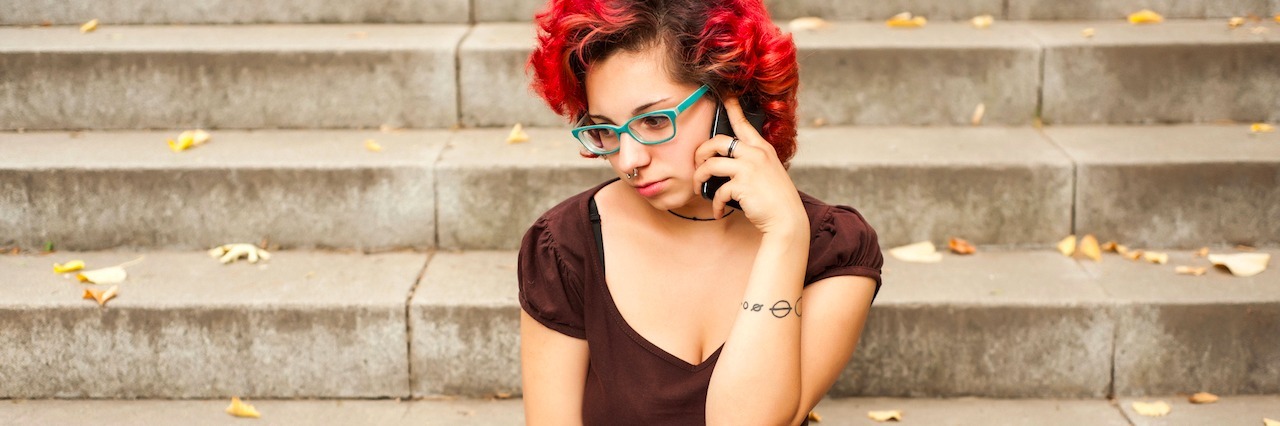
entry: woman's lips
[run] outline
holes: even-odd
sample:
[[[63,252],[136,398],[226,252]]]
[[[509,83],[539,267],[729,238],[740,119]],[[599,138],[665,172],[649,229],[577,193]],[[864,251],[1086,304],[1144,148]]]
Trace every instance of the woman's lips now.
[[[659,194],[663,190],[666,185],[667,179],[649,183],[645,185],[636,187],[639,194],[647,198],[651,198]]]

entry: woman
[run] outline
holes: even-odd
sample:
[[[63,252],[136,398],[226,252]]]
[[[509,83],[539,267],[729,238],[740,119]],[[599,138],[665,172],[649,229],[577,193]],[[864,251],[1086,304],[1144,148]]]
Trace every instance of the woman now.
[[[827,205],[797,191],[785,169],[795,147],[795,99],[797,76],[794,43],[771,23],[760,0],[554,0],[538,16],[538,44],[530,59],[534,88],[556,112],[571,119],[585,156],[603,158],[617,176],[549,209],[528,231],[520,248],[521,355],[526,418],[529,425],[716,424],[749,425],[802,424],[850,359],[878,286],[882,260],[874,231],[853,208]],[[718,103],[724,103],[735,137],[711,134]],[[763,131],[756,131],[744,116],[738,97],[761,107]],[[703,198],[701,184],[712,176],[730,177],[711,200]]]

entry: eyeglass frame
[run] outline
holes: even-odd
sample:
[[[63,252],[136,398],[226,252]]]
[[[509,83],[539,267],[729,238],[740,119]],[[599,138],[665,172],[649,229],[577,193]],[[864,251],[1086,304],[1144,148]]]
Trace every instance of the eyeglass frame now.
[[[701,99],[710,88],[706,85],[702,85],[675,107],[647,112],[635,116],[627,120],[620,126],[605,124],[597,124],[577,127],[571,130],[573,137],[591,153],[597,155],[609,155],[620,151],[622,134],[630,135],[632,139],[644,145],[656,145],[670,141],[677,135],[677,129],[676,120],[680,113],[686,110],[696,102]],[[634,120],[661,114],[670,120],[672,127],[671,136],[658,141],[645,141],[630,131],[629,126]],[[612,130],[620,141],[618,147],[608,151],[599,151],[579,136],[581,132],[595,129],[605,129]]]

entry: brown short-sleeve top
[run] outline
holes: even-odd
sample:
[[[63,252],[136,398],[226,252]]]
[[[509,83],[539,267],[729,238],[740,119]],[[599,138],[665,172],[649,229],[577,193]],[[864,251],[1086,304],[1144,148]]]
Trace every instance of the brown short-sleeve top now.
[[[719,348],[699,365],[692,365],[647,341],[627,324],[615,305],[605,282],[603,255],[598,245],[590,211],[595,194],[614,179],[572,197],[546,212],[536,221],[523,238],[518,260],[519,300],[522,308],[533,318],[549,328],[569,336],[586,340],[589,348],[589,363],[583,401],[584,425],[705,425],[705,402],[712,371],[720,353]],[[881,284],[880,271],[883,261],[875,232],[855,209],[844,206],[831,206],[801,192],[801,198],[810,220],[812,235],[804,286],[829,277],[845,275],[865,276],[875,280],[877,294]]]

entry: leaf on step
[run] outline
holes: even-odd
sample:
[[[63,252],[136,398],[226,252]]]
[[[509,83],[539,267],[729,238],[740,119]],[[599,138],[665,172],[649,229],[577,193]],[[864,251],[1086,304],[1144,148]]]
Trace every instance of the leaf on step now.
[[[225,410],[225,412],[235,417],[250,418],[260,418],[260,414],[253,406],[243,402],[237,397],[233,397],[230,404]]]
[[[1248,277],[1256,275],[1262,272],[1267,268],[1270,258],[1270,254],[1266,253],[1236,253],[1238,254],[1209,255],[1207,259],[1215,265],[1225,267],[1234,275],[1238,277]]]
[[[1064,255],[1069,257],[1073,256],[1076,250],[1076,235],[1069,235],[1069,236],[1060,241],[1057,245],[1058,250]]]
[[[1118,248],[1121,246],[1117,242],[1113,241],[1108,241],[1105,243],[1101,244],[1100,248],[1104,252],[1118,252]]]
[[[955,254],[966,255],[972,254],[976,252],[976,248],[966,240],[958,238],[950,238],[948,244],[949,249]]]
[[[1153,11],[1146,9],[1133,13],[1128,16],[1128,21],[1132,24],[1153,24],[1163,22],[1163,17],[1159,14]]]
[[[1207,274],[1207,268],[1203,267],[1181,266],[1177,266],[1175,269],[1175,273],[1181,275],[1201,276]]]
[[[1101,250],[1095,236],[1091,234],[1088,234],[1080,240],[1078,250],[1087,257],[1095,261],[1101,261]]]
[[[1096,30],[1094,28],[1090,27],[1086,28],[1081,31],[1082,36],[1086,38],[1092,38],[1096,34]]]
[[[811,31],[815,31],[827,28],[830,24],[822,18],[816,17],[802,17],[793,19],[789,22],[788,26],[791,32]]]
[[[364,146],[366,150],[373,152],[381,152],[384,148],[373,139],[366,139],[364,142]]]
[[[971,19],[970,22],[973,27],[979,29],[986,29],[990,28],[994,21],[994,17],[991,15],[980,15]]]
[[[1253,123],[1250,127],[1250,131],[1255,134],[1264,133],[1270,133],[1275,131],[1275,127],[1273,125],[1265,123]]]
[[[1143,250],[1134,250],[1130,251],[1126,250],[1127,251],[1121,252],[1122,256],[1129,260],[1133,261],[1137,261],[1143,257],[1145,253]]]
[[[1210,251],[1208,247],[1202,247],[1195,253],[1195,257],[1206,257],[1208,256]]]
[[[982,122],[985,114],[985,103],[979,103],[975,108],[972,114],[971,119],[971,125],[975,126],[979,126]]]
[[[96,301],[100,306],[104,306],[106,302],[114,298],[118,292],[118,286],[113,285],[113,286],[106,290],[85,288],[81,299],[91,299]]]
[[[869,411],[867,416],[871,419],[878,422],[897,421],[902,421],[902,412],[899,410],[890,410],[888,411]]]
[[[1231,17],[1228,21],[1228,26],[1231,30],[1239,27],[1245,24],[1245,19],[1242,17]]]
[[[53,266],[54,272],[59,274],[64,273],[72,272],[81,270],[86,266],[82,260],[73,260],[63,264],[55,263]]]
[[[1132,403],[1133,409],[1140,415],[1151,417],[1158,417],[1166,415],[1170,412],[1171,408],[1165,401],[1158,401],[1151,403],[1136,401]]]
[[[80,28],[80,33],[87,33],[95,31],[98,27],[99,23],[99,20],[95,18],[83,24]]]
[[[1274,17],[1275,22],[1280,23],[1280,13],[1277,13]]]
[[[924,241],[895,248],[889,250],[890,254],[899,260],[918,263],[935,263],[941,261],[941,254],[937,252],[936,248],[931,241]]]
[[[526,142],[529,140],[529,136],[523,129],[522,124],[516,123],[513,127],[505,141],[509,144],[513,144]]]
[[[169,139],[168,144],[171,150],[175,152],[180,152],[203,144],[207,142],[211,139],[211,135],[206,131],[197,129],[185,131],[180,134],[177,140]]]
[[[886,25],[891,28],[919,28],[925,26],[927,23],[927,18],[920,16],[914,16],[909,12],[903,12],[892,17],[886,21]]]
[[[497,392],[493,395],[494,399],[503,400],[512,398],[512,394],[508,392]]]
[[[233,262],[244,256],[251,263],[257,263],[258,259],[269,260],[271,255],[266,251],[252,244],[242,243],[234,243],[220,246],[211,249],[207,252],[211,257],[219,259],[220,263],[227,264]]]
[[[822,417],[815,411],[810,411],[807,417],[807,420],[811,422],[818,423],[822,422]]]
[[[1219,397],[1213,394],[1205,392],[1200,392],[1190,396],[1188,399],[1190,403],[1197,404],[1207,404],[1217,402],[1219,399]]]
[[[1263,420],[1264,426],[1280,426],[1280,421],[1275,420],[1267,418],[1263,418]],[[1280,22],[1280,15],[1277,15],[1277,22]]]
[[[127,275],[126,271],[122,267],[116,266],[80,272],[76,277],[81,283],[102,284],[117,284],[122,282],[126,279]]]
[[[1154,252],[1148,251],[1143,254],[1143,259],[1151,263],[1158,264],[1167,264],[1169,257],[1167,253],[1158,252]]]
[[[822,127],[826,125],[828,121],[824,118],[820,117],[814,119],[812,123],[814,127]]]

